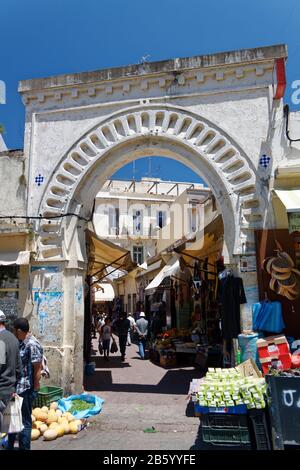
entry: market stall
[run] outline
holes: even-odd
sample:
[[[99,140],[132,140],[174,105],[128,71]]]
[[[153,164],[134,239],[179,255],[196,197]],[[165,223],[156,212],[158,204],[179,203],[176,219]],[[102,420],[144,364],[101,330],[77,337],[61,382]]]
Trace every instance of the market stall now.
[[[190,385],[189,396],[194,405],[195,415],[200,417],[202,438],[203,442],[212,446],[235,446],[248,449],[269,450],[271,446],[270,434],[266,409],[267,404],[266,399],[266,382],[253,361],[249,360],[236,368],[209,368],[206,376],[201,379],[194,379]]]
[[[32,423],[31,440],[34,441],[43,438],[43,441],[52,441],[56,439],[70,434],[73,435],[78,433],[89,426],[88,421],[89,417],[100,414],[104,400],[97,396],[85,393],[78,395],[71,395],[62,399],[62,389],[57,387],[42,387],[34,403],[31,417]],[[9,428],[0,436],[1,446],[6,449],[7,443],[7,436],[10,431]]]

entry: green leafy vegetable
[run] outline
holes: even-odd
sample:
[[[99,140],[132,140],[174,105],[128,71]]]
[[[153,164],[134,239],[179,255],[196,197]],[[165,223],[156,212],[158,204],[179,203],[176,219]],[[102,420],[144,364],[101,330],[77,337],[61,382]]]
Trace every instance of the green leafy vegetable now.
[[[72,401],[72,405],[70,409],[68,411],[71,413],[82,411],[93,408],[94,404],[90,404],[85,401],[78,399],[76,399]]]

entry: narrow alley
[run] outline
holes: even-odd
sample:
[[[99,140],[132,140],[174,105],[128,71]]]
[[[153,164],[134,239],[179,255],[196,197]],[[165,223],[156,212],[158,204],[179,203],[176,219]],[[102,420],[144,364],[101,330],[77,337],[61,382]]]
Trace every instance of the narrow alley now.
[[[92,360],[96,362],[95,374],[85,378],[85,392],[96,394],[105,400],[101,413],[89,419],[89,427],[83,430],[77,435],[67,435],[54,441],[47,442],[40,440],[32,442],[32,449],[63,449],[148,450],[188,450],[194,446],[199,428],[199,418],[188,417],[187,407],[188,403],[187,396],[191,379],[200,376],[200,372],[191,367],[171,369],[167,370],[158,366],[147,360],[142,361],[137,354],[138,347],[134,344],[126,349],[126,360],[122,364],[119,352],[111,356],[107,364],[97,351],[97,340],[93,340],[93,347],[94,356]]]

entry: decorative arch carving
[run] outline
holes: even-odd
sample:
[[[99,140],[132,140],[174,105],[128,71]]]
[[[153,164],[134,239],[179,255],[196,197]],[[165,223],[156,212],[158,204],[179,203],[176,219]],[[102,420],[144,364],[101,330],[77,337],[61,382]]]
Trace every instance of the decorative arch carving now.
[[[75,193],[88,173],[96,164],[100,164],[103,157],[121,144],[125,145],[144,136],[156,137],[177,144],[183,145],[199,155],[199,172],[204,162],[212,169],[229,196],[238,204],[239,219],[236,225],[245,230],[260,227],[263,221],[264,204],[258,186],[256,172],[249,159],[232,139],[223,131],[205,119],[195,114],[180,108],[158,105],[146,105],[120,111],[103,121],[78,140],[62,158],[52,175],[43,196],[40,207],[40,213],[46,218],[41,221],[40,230],[40,254],[45,258],[58,256],[62,246],[61,219],[49,222],[46,217],[57,216],[68,212]]]

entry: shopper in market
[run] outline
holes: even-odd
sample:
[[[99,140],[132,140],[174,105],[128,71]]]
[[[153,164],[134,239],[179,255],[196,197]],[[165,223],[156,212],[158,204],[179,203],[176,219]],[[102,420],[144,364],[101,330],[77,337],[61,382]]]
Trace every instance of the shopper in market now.
[[[111,321],[109,317],[106,317],[104,323],[98,331],[99,331],[99,344],[101,341],[103,350],[104,358],[107,361],[109,361],[110,343],[111,339],[114,340],[112,333]]]
[[[163,332],[163,322],[161,318],[161,316],[159,312],[156,312],[153,319],[151,323],[151,337],[153,341],[157,336]]]
[[[121,355],[121,361],[124,362],[125,360],[126,346],[127,344],[128,332],[130,328],[130,321],[128,320],[126,312],[121,312],[119,318],[114,324],[115,331],[117,332],[119,339],[119,344]]]
[[[31,417],[32,409],[32,404],[40,388],[40,381],[42,369],[43,353],[43,348],[36,338],[30,333],[29,323],[26,318],[18,318],[14,323],[14,333],[20,344],[20,352],[22,367],[22,374],[17,386],[17,394],[23,398],[22,409],[22,418],[24,427],[23,431],[19,434],[19,449],[24,450],[30,450],[31,444],[31,439],[32,421]],[[8,439],[8,449],[10,450],[14,448],[16,434],[9,434]]]
[[[0,433],[2,426],[3,412],[16,390],[16,385],[21,376],[21,361],[18,341],[12,333],[6,329],[7,318],[3,311],[0,310]]]
[[[138,340],[139,352],[141,359],[144,359],[145,357],[146,342],[148,333],[148,320],[146,320],[144,312],[140,312],[140,314],[139,318],[136,322],[136,324],[135,329],[138,335]]]
[[[127,346],[131,346],[132,339],[132,335],[134,330],[135,325],[135,321],[133,317],[132,313],[129,313],[128,315],[128,319],[130,323],[130,328],[128,332],[127,345]]]

